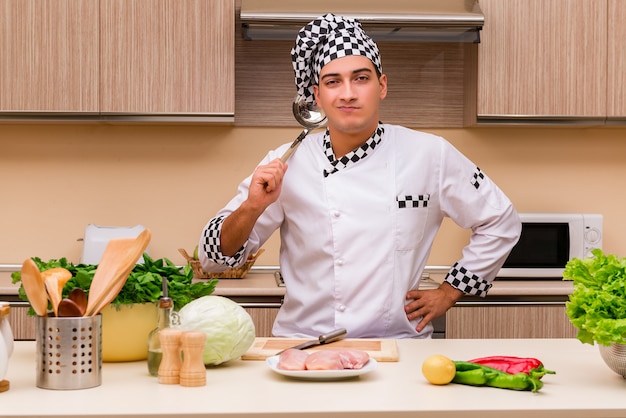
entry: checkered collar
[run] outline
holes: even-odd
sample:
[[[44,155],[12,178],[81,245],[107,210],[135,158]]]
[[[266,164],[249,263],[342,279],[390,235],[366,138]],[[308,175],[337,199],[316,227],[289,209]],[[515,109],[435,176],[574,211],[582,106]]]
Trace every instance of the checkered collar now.
[[[333,152],[328,128],[326,131],[323,140],[323,145],[324,151],[331,165],[329,169],[324,169],[324,177],[326,177],[350,166],[365,158],[370,151],[371,153],[381,141],[384,133],[384,127],[381,121],[379,122],[378,127],[370,138],[360,146],[337,160]]]

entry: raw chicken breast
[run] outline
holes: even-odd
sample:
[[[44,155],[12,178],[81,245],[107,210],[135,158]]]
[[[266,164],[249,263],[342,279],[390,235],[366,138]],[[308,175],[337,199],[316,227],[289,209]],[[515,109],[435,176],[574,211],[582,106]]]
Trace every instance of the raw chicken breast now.
[[[321,350],[323,351],[318,351],[311,354],[306,358],[305,365],[307,370],[343,370],[344,368],[339,351],[340,350]]]
[[[369,354],[365,351],[354,349],[341,349],[343,350],[338,350],[341,360],[344,369],[361,369],[369,360]]]
[[[305,361],[310,354],[302,350],[294,349],[288,349],[280,354],[277,366],[278,369],[289,370],[306,370]]]

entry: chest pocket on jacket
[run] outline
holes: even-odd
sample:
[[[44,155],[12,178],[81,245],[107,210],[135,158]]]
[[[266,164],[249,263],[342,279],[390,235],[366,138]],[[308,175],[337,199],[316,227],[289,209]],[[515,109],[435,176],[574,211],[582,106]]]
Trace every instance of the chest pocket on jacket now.
[[[420,195],[401,195],[396,197],[395,214],[396,250],[409,250],[418,247],[423,237],[428,217],[428,206],[430,197],[429,193]]]

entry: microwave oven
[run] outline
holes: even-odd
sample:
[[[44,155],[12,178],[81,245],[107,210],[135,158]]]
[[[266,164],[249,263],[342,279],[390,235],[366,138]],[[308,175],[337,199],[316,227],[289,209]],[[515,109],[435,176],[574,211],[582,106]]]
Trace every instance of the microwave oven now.
[[[603,218],[600,214],[564,213],[519,213],[522,227],[519,240],[505,261],[497,276],[498,279],[512,278],[523,279],[562,279],[562,274],[568,261],[574,258],[582,259],[592,256],[591,251],[596,248],[602,249],[602,236]]]

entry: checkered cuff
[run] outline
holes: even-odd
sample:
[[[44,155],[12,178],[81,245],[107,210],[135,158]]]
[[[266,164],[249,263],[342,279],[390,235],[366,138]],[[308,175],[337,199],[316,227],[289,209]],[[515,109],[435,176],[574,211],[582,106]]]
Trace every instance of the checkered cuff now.
[[[232,268],[239,266],[246,248],[246,244],[244,244],[240,250],[232,257],[225,256],[221,253],[220,238],[221,230],[225,216],[218,216],[220,217],[213,218],[203,232],[203,246],[202,250],[206,253],[208,258],[217,264],[221,264],[226,265]]]
[[[457,263],[456,262],[447,275],[445,279],[450,285],[466,294],[482,297],[486,296],[492,284],[482,279]]]

